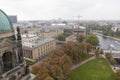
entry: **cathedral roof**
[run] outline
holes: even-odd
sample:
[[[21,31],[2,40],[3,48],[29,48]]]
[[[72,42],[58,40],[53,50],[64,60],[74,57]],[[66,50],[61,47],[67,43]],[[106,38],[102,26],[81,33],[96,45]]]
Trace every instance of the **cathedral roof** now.
[[[0,33],[3,32],[9,32],[13,31],[13,27],[12,24],[8,18],[8,17],[1,9],[0,11]]]

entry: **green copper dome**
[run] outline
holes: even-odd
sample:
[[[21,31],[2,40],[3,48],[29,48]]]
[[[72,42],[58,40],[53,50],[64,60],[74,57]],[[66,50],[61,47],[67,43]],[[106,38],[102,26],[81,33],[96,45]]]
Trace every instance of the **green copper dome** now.
[[[8,17],[1,9],[0,12],[0,32],[8,32],[13,31],[13,29],[12,24],[8,18]]]

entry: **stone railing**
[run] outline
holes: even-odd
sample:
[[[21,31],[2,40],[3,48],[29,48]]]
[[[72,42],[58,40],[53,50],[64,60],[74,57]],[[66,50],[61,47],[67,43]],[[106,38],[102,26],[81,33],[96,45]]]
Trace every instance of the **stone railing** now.
[[[1,77],[5,77],[9,75],[10,74],[11,74],[16,71],[20,69],[22,67],[20,66],[24,64],[21,64],[16,67],[12,69],[7,72],[5,72],[5,73],[1,75]]]

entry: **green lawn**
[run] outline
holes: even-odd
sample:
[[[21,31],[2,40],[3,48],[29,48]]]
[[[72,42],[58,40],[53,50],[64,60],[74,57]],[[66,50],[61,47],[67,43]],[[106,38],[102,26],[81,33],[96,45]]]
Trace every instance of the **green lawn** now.
[[[115,73],[114,75],[114,73],[108,64],[105,59],[97,59],[93,60],[87,63],[72,71],[70,73],[71,80],[114,80]]]
[[[83,56],[81,60],[81,62],[93,56],[93,54],[88,54],[84,56]]]
[[[29,65],[29,66],[34,64],[36,62],[28,61],[30,60],[25,60],[27,65]]]

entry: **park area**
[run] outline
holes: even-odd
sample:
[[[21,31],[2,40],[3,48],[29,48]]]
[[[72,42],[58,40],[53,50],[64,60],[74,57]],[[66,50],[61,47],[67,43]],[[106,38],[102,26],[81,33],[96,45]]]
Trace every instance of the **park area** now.
[[[84,64],[78,68],[70,72],[70,74],[71,80],[114,80],[115,75],[108,63],[107,63],[105,59],[101,58],[99,59],[95,59]]]

